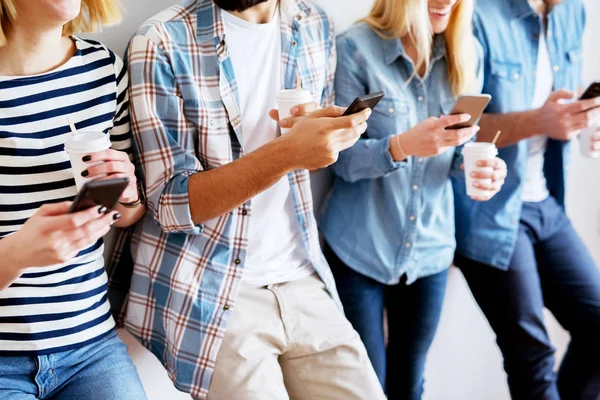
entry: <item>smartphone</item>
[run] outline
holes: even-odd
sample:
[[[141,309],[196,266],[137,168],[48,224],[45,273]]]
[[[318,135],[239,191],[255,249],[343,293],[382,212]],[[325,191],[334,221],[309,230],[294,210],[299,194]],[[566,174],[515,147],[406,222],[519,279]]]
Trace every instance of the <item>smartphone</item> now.
[[[373,110],[380,101],[384,96],[384,92],[377,92],[375,93],[357,97],[351,104],[344,113],[343,116],[348,116],[362,111],[367,108]]]
[[[115,179],[87,182],[76,196],[73,203],[68,212],[72,213],[85,210],[92,207],[103,206],[109,210],[113,208],[129,183],[129,178],[115,178]]]
[[[471,119],[468,121],[450,126],[446,128],[447,130],[454,129],[460,129],[473,126],[479,119],[487,106],[491,100],[491,95],[485,94],[478,95],[460,95],[454,107],[450,113],[450,115],[463,114],[465,113],[471,115]]]
[[[581,94],[580,100],[583,100],[595,98],[600,96],[600,82],[592,82],[582,95]]]

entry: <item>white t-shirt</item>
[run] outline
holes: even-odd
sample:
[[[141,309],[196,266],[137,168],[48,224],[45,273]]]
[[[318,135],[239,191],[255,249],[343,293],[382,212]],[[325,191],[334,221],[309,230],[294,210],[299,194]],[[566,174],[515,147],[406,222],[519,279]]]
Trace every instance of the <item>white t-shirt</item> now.
[[[529,139],[529,154],[525,180],[522,193],[522,200],[526,202],[540,202],[549,197],[546,178],[544,174],[544,163],[548,140],[547,135],[539,135]],[[539,40],[539,45],[536,78],[536,82],[532,106],[535,109],[542,107],[552,92],[553,86],[553,73],[545,36],[545,29],[542,21],[542,28]]]
[[[276,96],[282,86],[281,32],[279,10],[277,10],[272,21],[265,24],[253,24],[224,11],[223,16],[227,45],[235,73],[238,87],[241,116],[242,139],[245,153],[251,152],[278,137],[280,133],[276,122],[270,119],[268,115],[269,110],[276,108]],[[310,263],[294,208],[294,204],[289,180],[286,175],[271,187],[253,198],[249,222],[248,245],[247,257],[244,268],[243,281],[252,285],[261,286],[299,279],[314,273],[314,269]]]

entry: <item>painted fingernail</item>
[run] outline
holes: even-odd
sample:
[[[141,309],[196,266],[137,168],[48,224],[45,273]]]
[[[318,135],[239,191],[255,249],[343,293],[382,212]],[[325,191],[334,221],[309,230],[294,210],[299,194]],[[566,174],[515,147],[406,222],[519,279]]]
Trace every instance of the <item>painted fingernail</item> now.
[[[283,120],[279,121],[280,128],[281,127],[286,127],[288,124],[287,120]]]
[[[121,214],[119,213],[117,213],[113,215],[113,220],[115,220],[115,221],[121,218]]]
[[[103,206],[100,206],[98,209],[98,213],[100,214],[104,214],[107,210],[107,208]]]
[[[89,155],[85,155],[87,156],[82,157],[82,161],[85,162],[86,162],[90,161],[92,157]]]
[[[89,171],[87,170],[85,170],[81,172],[81,176],[83,177],[87,177],[89,175]]]
[[[483,161],[479,161],[476,163],[478,164],[476,165],[481,167],[485,166],[485,162]]]
[[[295,114],[299,113],[299,109],[298,107],[294,107],[291,109],[291,113],[294,115],[297,115]]]

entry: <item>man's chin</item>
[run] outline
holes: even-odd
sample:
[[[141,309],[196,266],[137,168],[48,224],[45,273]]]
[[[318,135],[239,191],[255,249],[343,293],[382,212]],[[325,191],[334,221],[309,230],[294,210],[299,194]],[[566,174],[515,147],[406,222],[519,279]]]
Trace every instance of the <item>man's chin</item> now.
[[[267,0],[213,0],[218,7],[227,11],[234,11],[241,12],[253,7],[257,5],[269,1]]]

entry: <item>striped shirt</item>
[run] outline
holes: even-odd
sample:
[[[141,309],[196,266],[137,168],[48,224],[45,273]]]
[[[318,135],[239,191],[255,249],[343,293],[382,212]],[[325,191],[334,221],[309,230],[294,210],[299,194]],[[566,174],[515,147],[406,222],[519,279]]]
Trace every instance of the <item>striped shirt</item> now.
[[[130,268],[111,268],[111,289],[131,287],[127,297],[117,295],[111,290],[111,303],[123,318],[125,326],[163,362],[176,387],[199,399],[206,398],[217,356],[235,305],[247,256],[249,219],[253,211],[252,200],[202,225],[195,224],[191,217],[188,196],[188,182],[191,175],[223,166],[245,155],[236,72],[229,56],[221,11],[212,0],[186,0],[146,22],[137,32],[129,46],[129,63],[132,130],[144,174],[148,213],[135,229],[131,246],[135,263],[132,277]],[[303,87],[310,90],[315,101],[325,106],[333,103],[333,81],[336,59],[331,21],[319,8],[303,0],[280,0],[282,87],[295,89],[297,76],[301,76]],[[309,171],[299,170],[288,175],[294,203],[294,212],[309,261],[325,283],[332,296],[337,299],[333,277],[321,251],[313,209]],[[122,309],[117,299],[126,300]]]
[[[110,135],[114,149],[131,152],[128,106],[126,68],[121,60],[99,43],[76,38],[77,53],[62,66],[48,73],[24,77],[0,76],[0,239],[15,232],[45,203],[72,200],[77,192],[68,156],[64,149],[65,138],[69,131],[66,115],[73,119],[79,131],[102,131]],[[0,354],[45,354],[67,350],[88,344],[111,332],[114,326],[107,297],[107,280],[103,259],[104,243],[100,240],[66,264],[30,268],[9,287],[0,292]]]

